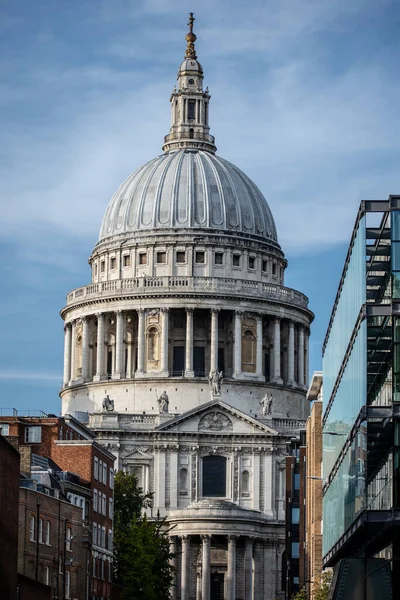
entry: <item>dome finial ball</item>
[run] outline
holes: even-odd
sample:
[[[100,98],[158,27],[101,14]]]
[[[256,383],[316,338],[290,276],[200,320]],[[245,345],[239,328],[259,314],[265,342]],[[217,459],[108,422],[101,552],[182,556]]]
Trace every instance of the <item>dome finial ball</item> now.
[[[189,15],[189,20],[188,24],[189,30],[185,38],[187,42],[187,47],[185,57],[190,58],[196,59],[197,57],[195,51],[195,46],[196,36],[193,32],[193,25],[195,19],[192,12]]]

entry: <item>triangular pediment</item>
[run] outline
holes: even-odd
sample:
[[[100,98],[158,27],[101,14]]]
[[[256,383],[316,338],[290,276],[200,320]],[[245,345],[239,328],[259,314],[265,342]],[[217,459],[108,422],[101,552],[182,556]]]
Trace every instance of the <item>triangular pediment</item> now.
[[[253,434],[278,435],[277,431],[245,413],[231,406],[220,400],[212,400],[212,401],[190,410],[176,417],[157,427],[156,431],[187,433],[214,434]]]

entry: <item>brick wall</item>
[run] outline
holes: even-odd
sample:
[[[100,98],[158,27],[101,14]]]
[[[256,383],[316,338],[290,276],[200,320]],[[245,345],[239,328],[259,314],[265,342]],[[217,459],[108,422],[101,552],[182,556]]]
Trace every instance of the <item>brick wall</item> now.
[[[16,599],[17,585],[18,540],[18,511],[15,509],[18,504],[20,469],[20,458],[17,450],[0,435],[0,576],[1,596],[2,600],[12,600]]]

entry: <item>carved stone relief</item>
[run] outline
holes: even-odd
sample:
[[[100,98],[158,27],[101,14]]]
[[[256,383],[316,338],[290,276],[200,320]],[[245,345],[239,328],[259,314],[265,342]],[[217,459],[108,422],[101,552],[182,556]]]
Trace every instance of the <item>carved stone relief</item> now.
[[[220,412],[213,411],[206,414],[200,421],[198,427],[199,431],[203,430],[218,431],[226,430],[227,431],[232,431],[233,429],[232,421],[224,414]]]

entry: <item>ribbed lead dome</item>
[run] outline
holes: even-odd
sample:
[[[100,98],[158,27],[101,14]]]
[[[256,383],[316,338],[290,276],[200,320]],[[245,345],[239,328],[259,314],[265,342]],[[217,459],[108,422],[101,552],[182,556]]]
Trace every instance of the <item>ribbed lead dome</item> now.
[[[156,229],[201,229],[224,230],[262,237],[273,243],[277,243],[277,234],[274,220],[266,200],[255,184],[239,169],[229,162],[209,152],[190,150],[179,150],[161,155],[150,161],[133,173],[118,189],[111,200],[101,226],[99,241],[109,237],[122,234],[134,237],[136,232]]]

